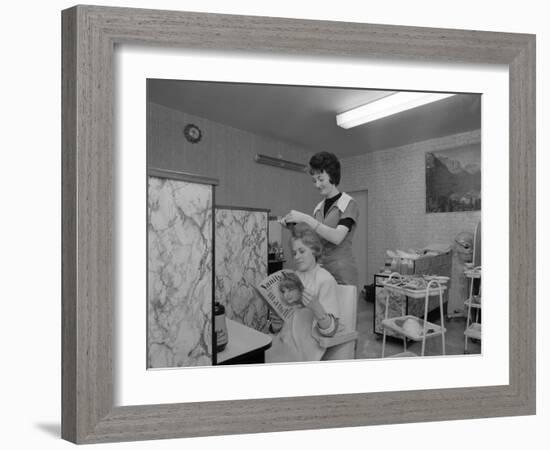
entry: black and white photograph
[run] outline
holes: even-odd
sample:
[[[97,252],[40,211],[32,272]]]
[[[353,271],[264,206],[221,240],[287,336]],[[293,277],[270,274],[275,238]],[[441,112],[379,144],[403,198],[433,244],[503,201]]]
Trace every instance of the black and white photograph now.
[[[481,95],[474,93],[396,91],[332,87],[147,79],[147,369],[156,369],[211,365],[295,363],[322,361],[482,354],[481,249]]]

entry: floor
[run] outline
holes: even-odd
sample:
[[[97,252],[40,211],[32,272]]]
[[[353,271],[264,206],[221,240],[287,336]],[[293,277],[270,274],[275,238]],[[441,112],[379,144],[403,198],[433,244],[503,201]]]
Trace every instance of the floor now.
[[[361,296],[358,301],[358,329],[359,335],[357,344],[356,355],[356,359],[376,358],[380,358],[382,350],[382,336],[373,333],[373,325],[374,303],[365,301]],[[445,337],[446,343],[445,347],[446,355],[465,355],[465,350],[464,330],[465,328],[465,318],[461,317],[453,317],[455,318],[445,320],[445,327],[447,330]],[[403,352],[403,344],[402,340],[389,337],[386,341],[386,345],[385,356],[390,356],[397,353]],[[441,338],[436,338],[426,340],[425,356],[441,355]],[[469,340],[468,345],[468,354],[477,354],[481,353],[481,342]],[[412,342],[408,341],[407,350],[419,354],[421,353],[421,342]],[[435,323],[439,324],[440,320],[434,320]]]

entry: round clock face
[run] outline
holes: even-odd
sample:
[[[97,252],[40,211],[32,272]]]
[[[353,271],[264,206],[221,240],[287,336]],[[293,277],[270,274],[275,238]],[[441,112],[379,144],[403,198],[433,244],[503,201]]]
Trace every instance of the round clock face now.
[[[202,133],[199,127],[193,124],[189,124],[185,126],[184,130],[184,134],[187,140],[192,143],[197,143],[201,140],[202,134]]]

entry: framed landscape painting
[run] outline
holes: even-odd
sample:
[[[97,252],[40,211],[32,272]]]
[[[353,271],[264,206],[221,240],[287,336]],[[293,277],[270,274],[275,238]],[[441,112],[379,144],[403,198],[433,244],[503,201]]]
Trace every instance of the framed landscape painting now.
[[[426,153],[426,213],[441,212],[473,211],[481,210],[481,149],[479,145],[472,145],[459,148]]]

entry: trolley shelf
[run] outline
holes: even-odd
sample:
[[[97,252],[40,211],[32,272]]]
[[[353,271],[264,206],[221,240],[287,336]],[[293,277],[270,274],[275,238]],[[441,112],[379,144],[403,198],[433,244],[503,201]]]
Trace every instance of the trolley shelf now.
[[[395,358],[412,357],[418,357],[419,355],[413,352],[407,351],[399,353],[395,354],[394,354],[388,357],[389,358]]]
[[[407,288],[396,285],[387,282],[382,284],[385,288],[397,294],[402,294],[415,299],[423,299],[428,295],[429,297],[438,295],[444,293],[447,288],[446,286],[441,286],[437,288],[423,289],[415,289]]]
[[[466,306],[473,308],[481,309],[481,299],[478,300],[480,301],[473,300],[469,298],[464,301]]]
[[[439,325],[426,321],[424,327],[424,320],[412,315],[406,315],[383,320],[381,325],[411,340],[418,341],[422,341],[424,337],[423,331],[425,326],[426,331],[425,338],[429,338],[439,336],[446,331],[444,327],[443,329]],[[412,319],[418,324],[421,329],[418,334],[416,334],[404,329],[402,325],[407,319]]]
[[[481,270],[480,268],[478,269],[473,269],[465,270],[464,273],[465,277],[475,279],[480,279],[481,277]]]
[[[465,336],[469,338],[481,340],[481,324],[479,323],[473,322],[464,332]]]

